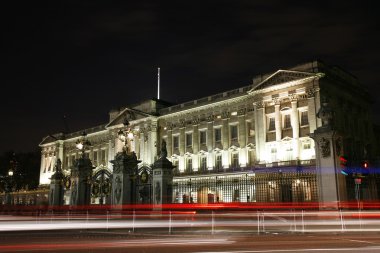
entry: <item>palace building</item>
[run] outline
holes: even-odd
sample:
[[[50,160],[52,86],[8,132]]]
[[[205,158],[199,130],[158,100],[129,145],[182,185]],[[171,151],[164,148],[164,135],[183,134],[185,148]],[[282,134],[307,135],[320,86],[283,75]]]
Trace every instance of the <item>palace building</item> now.
[[[84,131],[91,146],[84,152],[94,167],[91,178],[91,204],[110,203],[113,166],[111,162],[123,148],[124,143],[120,136],[120,130],[127,131],[131,149],[140,161],[137,172],[138,176],[133,193],[137,203],[152,203],[152,165],[159,158],[162,142],[166,141],[167,159],[174,164],[171,203],[264,202],[310,202],[355,200],[354,176],[340,173],[339,157],[348,157],[353,165],[371,157],[375,148],[368,92],[355,77],[339,68],[326,65],[318,60],[286,69],[281,69],[255,77],[250,85],[175,105],[156,99],[149,100],[117,110],[109,111],[109,121],[102,125],[71,133],[60,133],[45,137],[40,144],[41,152],[40,185],[49,185],[58,157],[62,163],[62,170],[66,177],[65,204],[70,203],[70,172],[75,160],[81,155],[75,146]],[[376,176],[364,176],[360,190],[364,199],[377,199],[379,192]],[[333,133],[329,138],[324,136],[323,128]]]

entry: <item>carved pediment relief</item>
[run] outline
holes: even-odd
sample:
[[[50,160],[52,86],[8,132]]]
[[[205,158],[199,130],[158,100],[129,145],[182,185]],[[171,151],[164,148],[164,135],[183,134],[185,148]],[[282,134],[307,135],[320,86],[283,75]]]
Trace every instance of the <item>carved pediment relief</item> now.
[[[279,70],[274,73],[253,87],[248,93],[250,93],[254,91],[264,89],[273,86],[288,83],[300,82],[315,78],[321,77],[324,75],[321,73],[315,73],[303,72],[295,71],[283,70]]]
[[[134,121],[152,116],[152,115],[149,114],[138,110],[129,108],[125,108],[123,111],[108,124],[106,125],[106,129],[107,128],[117,125],[122,124],[127,120],[131,123]]]

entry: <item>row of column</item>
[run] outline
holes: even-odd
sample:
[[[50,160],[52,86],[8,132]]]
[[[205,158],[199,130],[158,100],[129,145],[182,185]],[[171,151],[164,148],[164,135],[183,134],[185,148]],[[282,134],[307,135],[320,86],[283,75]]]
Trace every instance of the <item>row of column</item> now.
[[[265,101],[258,101],[254,103],[254,112],[256,137],[256,154],[259,161],[264,162],[264,158],[266,157],[266,147],[265,147],[267,131],[267,119],[265,109]],[[300,157],[299,142],[299,126],[300,128],[299,120],[298,101],[294,99],[291,102],[291,121],[293,140],[293,149],[294,159],[298,159]],[[314,132],[317,126],[321,125],[320,119],[316,119],[316,111],[319,106],[319,91],[309,91],[307,100],[309,128],[310,128],[310,133]],[[274,105],[275,111],[275,130],[276,142],[280,142],[283,137],[282,134],[282,125],[280,107],[280,101],[276,100]]]

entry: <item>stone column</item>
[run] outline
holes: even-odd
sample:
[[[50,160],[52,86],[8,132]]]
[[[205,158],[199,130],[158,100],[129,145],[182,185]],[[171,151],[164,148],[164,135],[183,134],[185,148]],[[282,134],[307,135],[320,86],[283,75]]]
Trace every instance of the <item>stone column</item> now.
[[[315,100],[314,98],[315,104],[315,110],[317,113],[320,109],[321,107],[320,98],[321,100],[320,93],[319,89],[316,89],[314,95],[315,93]],[[317,117],[316,120],[316,127],[318,127],[322,126],[322,121],[321,119]]]
[[[277,101],[275,101],[275,122],[276,140],[277,142],[281,141],[282,133],[281,119],[280,108],[280,103],[277,99]]]
[[[137,159],[137,155],[133,152],[128,153],[124,151],[116,154],[115,159],[110,162],[113,164],[112,190],[111,204],[113,209],[122,209],[122,205],[131,204],[136,204],[136,182],[138,174],[137,170],[137,166],[141,161]]]
[[[293,136],[293,149],[294,147],[293,154],[293,159],[296,159],[296,161],[299,157],[299,119],[297,105],[297,100],[295,99],[294,98],[291,102],[291,121]]]
[[[171,162],[167,158],[167,153],[166,144],[164,140],[162,143],[160,158],[153,164],[153,205],[155,210],[159,210],[162,208],[162,204],[168,204],[172,203],[173,195],[173,189],[172,185],[173,181],[173,171],[172,173],[174,167]]]
[[[198,122],[199,124],[198,120],[194,120],[193,123],[194,124],[193,127],[193,134],[192,138],[193,136],[192,142],[193,150],[193,154],[197,154],[199,151],[199,137]]]
[[[49,205],[50,207],[57,206],[62,206],[63,204],[64,188],[63,183],[64,175],[62,172],[61,161],[58,157],[56,164],[55,165],[55,172],[51,177],[50,187],[49,194]]]
[[[247,146],[247,137],[246,128],[245,113],[245,109],[240,109],[238,112],[238,123],[239,121],[238,130],[238,140],[240,148],[239,153],[239,165],[242,167],[246,167],[248,162],[247,151],[246,144]]]
[[[255,125],[256,137],[255,135],[256,141],[256,151],[257,157],[260,162],[264,162],[265,152],[266,132],[266,122],[264,106],[264,102],[263,101],[259,101],[255,103],[254,102],[255,114]]]
[[[110,139],[108,143],[108,156],[107,167],[110,166],[110,158],[113,157],[114,157],[115,153],[115,141],[111,139]],[[97,155],[97,160],[99,163],[100,159],[100,154],[101,156],[100,152],[101,152],[99,148],[98,150]]]
[[[172,134],[172,129],[168,129],[167,132],[167,145],[168,153],[168,157],[171,157],[173,154],[173,150],[172,137],[173,139]]]
[[[185,147],[185,137],[186,139],[185,132],[185,126],[183,122],[182,124],[179,130],[180,130],[179,141],[179,148],[180,156],[183,156],[185,153],[186,148]]]
[[[64,161],[63,151],[64,151],[63,145],[63,141],[61,140],[59,140],[57,146],[57,155],[56,155],[58,159],[61,159],[59,160]]]
[[[91,188],[90,181],[91,180],[93,167],[90,159],[83,157],[75,160],[74,165],[71,170],[71,189],[70,206],[81,206],[90,204],[90,192]]]
[[[41,181],[41,177],[44,171],[45,167],[45,153],[42,149],[41,154],[40,173],[40,183]]]
[[[142,131],[140,131],[140,151],[139,155],[140,153],[139,157],[141,160],[146,161],[145,158],[145,139],[146,137],[144,132]]]
[[[315,101],[315,95],[314,97],[315,92],[314,89],[311,88],[306,91],[308,99],[308,117],[310,133],[313,133],[315,130],[317,126],[316,108]]]
[[[149,155],[150,155],[149,159],[149,163],[151,164],[156,160],[157,154],[157,149],[158,145],[157,141],[158,141],[157,137],[157,133],[158,129],[157,120],[152,120],[151,124],[150,141],[150,146]]]
[[[210,152],[211,153],[213,149],[213,141],[214,139],[213,134],[214,136],[213,122],[210,117],[209,121],[207,123],[207,138],[206,143],[208,152]]]
[[[230,145],[229,130],[229,112],[225,111],[222,114],[222,137],[222,144],[223,150],[227,150],[228,149]]]

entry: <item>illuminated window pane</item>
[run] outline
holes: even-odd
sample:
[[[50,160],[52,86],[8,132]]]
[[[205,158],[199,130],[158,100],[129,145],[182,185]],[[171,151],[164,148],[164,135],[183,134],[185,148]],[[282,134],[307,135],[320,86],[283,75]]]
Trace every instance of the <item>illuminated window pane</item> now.
[[[238,136],[238,129],[237,125],[232,125],[230,128],[231,141],[232,140],[237,140]]]
[[[175,149],[179,147],[179,136],[173,136],[173,148]]]
[[[291,128],[291,121],[290,114],[286,114],[285,116],[284,114],[284,127],[285,129],[290,128]]]
[[[186,136],[186,145],[187,147],[191,147],[192,145],[192,133],[187,133]]]
[[[217,128],[214,130],[215,138],[215,142],[220,142],[221,140],[221,128]]]
[[[202,171],[206,171],[207,169],[207,160],[206,156],[202,156],[200,160],[200,167]]]
[[[206,131],[200,131],[200,144],[206,144]]]
[[[215,158],[215,168],[218,169],[222,169],[222,158],[221,154],[217,154]]]
[[[274,131],[275,129],[275,119],[276,118],[272,117],[270,118],[269,119],[269,129],[267,130],[271,131]]]
[[[307,111],[303,111],[302,113],[301,111],[301,126],[304,126],[309,124],[308,119],[308,113]]]
[[[238,168],[239,166],[239,157],[238,153],[233,153],[232,156],[232,162],[231,166],[234,168]]]

